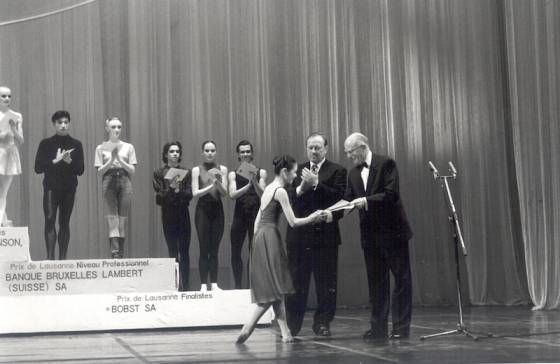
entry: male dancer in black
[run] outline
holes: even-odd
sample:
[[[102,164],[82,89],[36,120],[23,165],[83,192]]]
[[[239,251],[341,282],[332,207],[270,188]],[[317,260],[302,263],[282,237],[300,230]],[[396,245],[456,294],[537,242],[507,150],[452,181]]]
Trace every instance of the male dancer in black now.
[[[249,251],[251,251],[254,229],[254,222],[260,207],[260,196],[266,185],[266,170],[262,169],[258,169],[258,171],[251,181],[234,171],[230,171],[228,175],[228,180],[229,196],[236,200],[233,220],[230,233],[231,247],[231,263],[234,277],[235,289],[241,289],[243,272],[242,249],[245,238],[248,234],[248,241]],[[243,140],[238,143],[236,149],[239,161],[251,164],[253,163],[253,146],[248,140]]]
[[[410,331],[412,300],[412,285],[408,242],[412,237],[412,231],[409,225],[399,193],[399,179],[396,162],[389,157],[371,153],[367,137],[360,133],[354,133],[346,138],[344,145],[345,152],[355,167],[349,171],[347,190],[344,197],[359,209],[361,238],[361,243],[365,259],[371,305],[371,328],[365,332],[364,339],[382,341],[387,340],[389,308],[391,304],[392,329],[389,339],[401,339],[409,337]],[[389,271],[393,274],[395,284],[391,299]]]
[[[84,159],[82,145],[80,141],[71,137],[68,133],[71,121],[69,112],[61,109],[53,114],[51,120],[56,134],[41,141],[38,148],[35,161],[35,173],[44,173],[43,185],[44,189],[43,206],[45,218],[45,228],[44,232],[47,252],[47,259],[55,260],[55,247],[57,239],[57,232],[55,226],[57,211],[59,211],[59,228],[58,232],[59,254],[60,261],[66,259],[70,236],[69,222],[73,208],[75,193],[78,182],[77,176],[82,175],[84,170]]]
[[[324,221],[296,228],[288,227],[286,239],[287,245],[288,262],[295,290],[295,294],[288,296],[286,302],[287,322],[291,332],[294,336],[300,331],[305,313],[311,274],[314,278],[317,298],[317,308],[314,315],[312,328],[317,336],[331,336],[330,323],[334,317],[336,308],[337,288],[337,269],[338,247],[341,242],[338,221],[343,215],[342,211],[331,213],[326,211],[327,216]],[[323,210],[331,206],[343,198],[346,185],[347,170],[338,164],[326,159],[328,145],[326,139],[323,135],[315,133],[308,137],[306,143],[307,154],[309,161],[298,166],[297,176],[293,183],[293,187],[290,192],[290,197],[296,217],[305,217],[317,210]]]
[[[180,165],[182,154],[182,146],[179,141],[166,143],[163,148],[162,158],[164,165],[153,173],[153,186],[156,193],[156,204],[161,205],[163,231],[168,247],[169,257],[175,258],[179,265],[180,278],[179,287],[179,291],[188,291],[189,283],[189,272],[190,268],[189,251],[191,236],[191,228],[189,210],[189,204],[192,198],[191,183],[191,174],[189,170],[180,182],[177,175],[174,179],[169,180],[165,178],[170,168],[185,169]]]

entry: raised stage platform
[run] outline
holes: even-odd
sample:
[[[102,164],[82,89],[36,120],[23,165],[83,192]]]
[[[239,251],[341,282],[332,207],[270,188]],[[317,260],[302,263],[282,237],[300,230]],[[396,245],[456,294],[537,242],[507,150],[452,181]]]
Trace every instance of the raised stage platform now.
[[[144,329],[241,325],[248,321],[254,309],[251,303],[249,290],[225,290],[210,292],[185,292],[169,291],[99,294],[52,295],[0,297],[0,334],[63,332],[124,330],[129,329]],[[262,324],[270,323],[272,319],[272,311],[268,311],[260,322]]]
[[[178,292],[177,264],[173,258],[69,260],[59,261],[30,261],[29,256],[29,240],[26,228],[0,228],[0,334],[10,334],[91,331],[222,326],[238,326],[248,321],[254,311],[249,290],[222,290],[203,292]],[[271,309],[260,319],[259,324],[270,324],[274,314]]]

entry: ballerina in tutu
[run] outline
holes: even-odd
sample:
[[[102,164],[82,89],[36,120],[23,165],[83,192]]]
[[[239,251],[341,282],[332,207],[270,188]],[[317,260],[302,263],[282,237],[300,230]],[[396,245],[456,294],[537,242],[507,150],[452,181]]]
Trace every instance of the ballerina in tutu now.
[[[251,334],[261,316],[272,306],[281,331],[283,342],[292,342],[293,338],[287,326],[284,300],[286,295],[294,292],[292,281],[287,264],[287,257],[278,227],[279,216],[283,212],[290,226],[295,227],[320,221],[326,218],[326,214],[322,211],[317,211],[304,218],[296,218],[290,205],[288,195],[284,187],[291,184],[296,175],[297,163],[292,157],[286,155],[274,159],[275,180],[266,187],[261,198],[260,208],[255,221],[255,232],[250,261],[250,283],[252,300],[257,306],[249,322],[244,325],[236,343],[241,344],[245,342]]]
[[[10,226],[11,224],[6,215],[6,202],[9,189],[13,180],[13,176],[21,174],[21,166],[19,153],[17,144],[23,144],[22,118],[21,114],[10,109],[11,99],[12,98],[11,91],[8,87],[0,86],[0,222],[1,226]]]

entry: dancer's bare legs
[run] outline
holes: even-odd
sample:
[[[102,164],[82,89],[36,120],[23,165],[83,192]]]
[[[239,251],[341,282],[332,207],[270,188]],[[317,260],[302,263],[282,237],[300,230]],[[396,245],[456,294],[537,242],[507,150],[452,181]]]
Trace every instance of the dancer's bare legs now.
[[[236,342],[238,344],[244,343],[249,337],[251,335],[259,320],[266,311],[272,305],[279,326],[281,331],[282,339],[283,343],[289,343],[295,341],[287,325],[286,319],[285,302],[285,298],[271,303],[258,304],[249,322],[244,325]]]
[[[285,343],[289,343],[295,341],[288,327],[286,319],[285,300],[284,298],[279,301],[273,302],[273,309],[275,313],[276,319],[280,328],[282,337],[282,341]]]
[[[0,175],[0,224],[3,224],[6,219],[7,221],[6,212],[5,214],[8,191],[11,185],[13,179],[13,175]]]
[[[241,344],[245,342],[249,337],[252,333],[257,324],[258,321],[271,305],[273,303],[265,303],[263,304],[258,304],[250,320],[243,327],[240,334],[237,339],[236,344]]]

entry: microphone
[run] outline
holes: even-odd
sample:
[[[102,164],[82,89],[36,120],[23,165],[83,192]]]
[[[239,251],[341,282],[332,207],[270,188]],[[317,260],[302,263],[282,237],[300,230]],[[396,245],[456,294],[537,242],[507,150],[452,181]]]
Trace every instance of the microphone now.
[[[451,161],[448,162],[448,163],[451,171],[454,178],[456,178],[457,174],[457,171],[455,167]]]
[[[435,166],[431,161],[428,161],[428,163],[430,167],[430,171],[433,173],[434,179],[438,179],[436,178],[439,177],[439,172]]]

